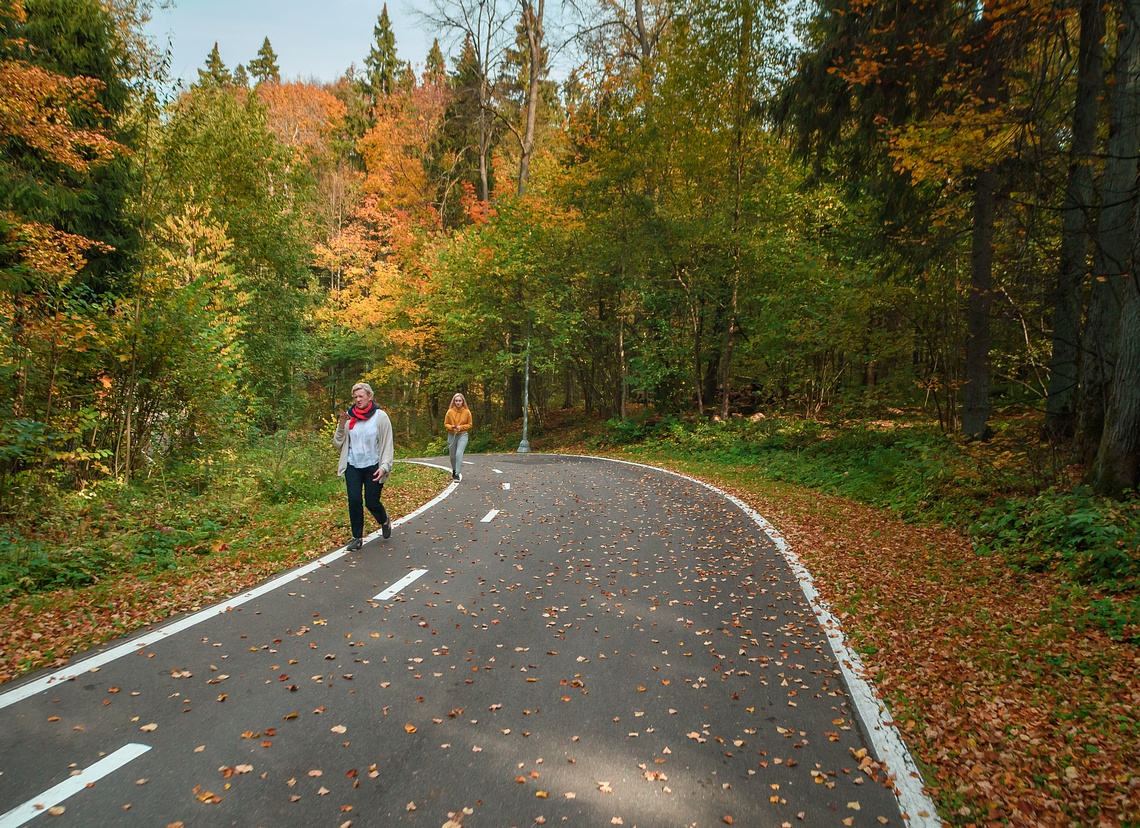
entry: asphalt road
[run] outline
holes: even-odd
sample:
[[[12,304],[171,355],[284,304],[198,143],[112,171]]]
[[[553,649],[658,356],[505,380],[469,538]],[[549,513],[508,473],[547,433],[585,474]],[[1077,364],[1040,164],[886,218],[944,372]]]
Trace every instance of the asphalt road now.
[[[531,826],[855,826],[904,825],[899,802],[878,767],[843,673],[793,571],[754,520],[719,494],[688,480],[646,468],[593,459],[540,455],[469,456],[464,481],[428,510],[398,524],[391,540],[372,539],[358,552],[339,556],[223,611],[203,613],[164,635],[135,636],[97,667],[76,658],[73,681],[43,673],[0,688],[0,828],[22,825],[143,826]]]

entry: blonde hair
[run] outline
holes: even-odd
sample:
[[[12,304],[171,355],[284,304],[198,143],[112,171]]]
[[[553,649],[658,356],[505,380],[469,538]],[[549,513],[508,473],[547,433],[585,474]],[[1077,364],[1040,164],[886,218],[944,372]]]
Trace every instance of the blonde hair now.
[[[461,392],[457,392],[451,399],[450,405],[454,405],[454,404],[457,399],[462,400],[464,406],[466,407],[467,405],[465,397]]]
[[[359,382],[354,384],[350,393],[354,393],[358,390],[362,389],[366,391],[370,398],[374,397],[374,393],[372,388],[368,382]]]

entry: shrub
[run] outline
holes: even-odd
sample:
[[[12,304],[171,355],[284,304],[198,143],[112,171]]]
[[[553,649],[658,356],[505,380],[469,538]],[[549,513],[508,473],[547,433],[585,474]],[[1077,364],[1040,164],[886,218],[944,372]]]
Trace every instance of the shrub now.
[[[978,549],[983,552],[1004,552],[1022,565],[1034,570],[1062,567],[1078,581],[1112,589],[1135,588],[1140,571],[1140,498],[1122,502],[1096,496],[1085,486],[1067,492],[1050,489],[1030,499],[1010,499],[986,509],[970,529]]]

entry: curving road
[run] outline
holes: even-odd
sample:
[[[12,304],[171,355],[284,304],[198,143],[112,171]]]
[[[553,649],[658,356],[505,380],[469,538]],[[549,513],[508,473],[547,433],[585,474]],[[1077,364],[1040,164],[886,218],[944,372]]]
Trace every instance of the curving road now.
[[[100,826],[484,826],[844,826],[904,825],[904,817],[852,704],[851,689],[794,572],[754,519],[714,490],[665,472],[596,459],[545,455],[468,457],[464,480],[419,514],[399,522],[391,540],[371,539],[358,553],[336,553],[216,609],[72,662],[71,672],[35,675],[0,690],[0,828],[29,824]]]

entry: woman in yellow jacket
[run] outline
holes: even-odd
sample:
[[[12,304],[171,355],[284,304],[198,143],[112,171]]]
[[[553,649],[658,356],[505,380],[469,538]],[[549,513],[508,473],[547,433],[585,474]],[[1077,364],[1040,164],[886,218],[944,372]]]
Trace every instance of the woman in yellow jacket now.
[[[463,457],[468,441],[468,433],[472,426],[472,417],[463,393],[455,393],[445,416],[445,427],[448,433],[449,454],[452,470],[452,479],[456,481],[462,481],[462,467]]]

